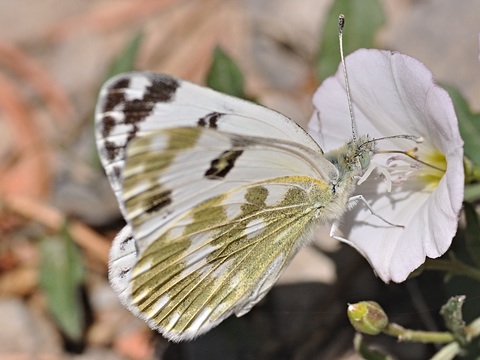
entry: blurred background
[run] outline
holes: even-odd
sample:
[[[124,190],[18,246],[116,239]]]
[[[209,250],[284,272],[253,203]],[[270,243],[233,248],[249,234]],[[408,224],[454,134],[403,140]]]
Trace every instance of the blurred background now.
[[[231,318],[200,339],[184,344],[170,344],[120,306],[107,281],[108,252],[111,240],[124,223],[97,157],[93,133],[93,112],[99,88],[112,73],[134,69],[162,72],[203,84],[213,64],[214,51],[218,46],[236,62],[244,76],[246,94],[260,103],[283,113],[305,126],[312,113],[311,97],[323,78],[333,73],[339,62],[336,18],[341,11],[347,16],[344,38],[346,54],[361,46],[395,50],[422,60],[439,82],[457,87],[474,113],[480,111],[480,73],[479,54],[480,2],[469,0],[338,1],[326,0],[68,0],[0,0],[0,359],[361,359],[353,350],[353,331],[346,317],[346,304],[369,299],[380,302],[392,319],[406,327],[433,330],[439,329],[438,309],[454,293],[479,287],[468,282],[453,286],[445,282],[442,273],[425,272],[403,284],[386,285],[375,277],[365,260],[354,251],[329,240],[326,233],[312,247],[304,249],[267,297],[243,318]],[[399,344],[394,338],[378,337],[365,340],[401,359],[427,359],[437,350],[433,345]],[[473,294],[464,306],[466,311],[479,309],[479,294]]]

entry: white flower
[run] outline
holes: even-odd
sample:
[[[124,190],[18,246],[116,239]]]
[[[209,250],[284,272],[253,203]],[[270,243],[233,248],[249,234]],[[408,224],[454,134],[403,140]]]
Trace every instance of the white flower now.
[[[464,193],[463,144],[452,102],[446,91],[435,84],[430,71],[416,59],[402,54],[385,51],[360,49],[346,58],[347,67],[356,127],[359,135],[366,134],[374,138],[405,134],[423,137],[424,141],[420,145],[405,139],[381,140],[377,142],[378,150],[399,150],[418,157],[417,161],[401,153],[375,154],[371,162],[381,167],[382,172],[375,172],[361,185],[357,187],[356,194],[362,194],[373,208],[375,212],[387,220],[404,228],[390,226],[371,214],[363,203],[359,202],[352,210],[347,212],[340,228],[345,236],[368,260],[380,278],[386,281],[402,282],[425,261],[426,256],[432,258],[439,257],[447,251],[456,232]],[[326,151],[338,148],[351,138],[351,127],[342,70],[338,70],[336,75],[325,80],[312,99],[316,109],[309,124],[309,132]],[[385,171],[392,181],[385,181]]]

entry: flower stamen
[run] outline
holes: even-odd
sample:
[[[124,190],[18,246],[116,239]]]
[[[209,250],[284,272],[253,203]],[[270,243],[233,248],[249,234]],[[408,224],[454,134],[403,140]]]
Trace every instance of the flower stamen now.
[[[437,187],[440,180],[446,171],[443,167],[446,163],[444,155],[436,152],[431,154],[423,154],[422,158],[427,160],[422,160],[418,154],[419,148],[415,147],[406,151],[400,150],[377,150],[375,154],[400,154],[391,156],[385,162],[386,165],[384,170],[388,171],[391,177],[388,180],[387,188],[390,188],[392,184],[397,186],[402,184],[412,177],[420,178],[427,185],[423,188],[429,191],[433,191]]]
[[[393,153],[402,154],[416,161],[417,162],[436,170],[440,171],[445,174],[446,169],[443,169],[436,166],[430,163],[424,161],[420,159],[418,155],[414,154],[418,151],[418,148],[416,147],[406,151],[398,150],[378,150],[374,153],[377,154],[391,154]],[[397,160],[401,160],[400,157],[392,157],[387,160],[387,162],[391,162]]]

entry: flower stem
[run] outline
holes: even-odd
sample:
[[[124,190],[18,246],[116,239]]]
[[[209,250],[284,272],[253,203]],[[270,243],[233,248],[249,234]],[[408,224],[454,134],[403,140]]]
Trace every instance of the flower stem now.
[[[430,360],[436,360],[453,359],[457,355],[461,353],[461,347],[458,342],[451,342],[438,351]],[[480,318],[477,318],[469,325],[465,327],[465,331],[467,335],[471,338],[477,337],[480,333]]]
[[[445,346],[433,356],[430,360],[437,360],[454,359],[456,355],[460,354],[461,350],[461,348],[459,344],[455,342],[452,342]]]
[[[434,332],[422,331],[406,329],[399,325],[394,323],[390,323],[384,331],[385,334],[397,337],[399,341],[410,341],[426,343],[446,343],[454,341],[454,338],[452,334],[448,332]]]
[[[478,318],[474,320],[466,327],[465,331],[470,338],[474,338],[479,336],[480,334],[480,318]]]
[[[462,275],[471,278],[475,280],[480,281],[480,270],[476,268],[463,263],[455,259],[450,260],[438,259],[427,259],[423,265],[424,269],[435,270],[447,271],[455,275]]]

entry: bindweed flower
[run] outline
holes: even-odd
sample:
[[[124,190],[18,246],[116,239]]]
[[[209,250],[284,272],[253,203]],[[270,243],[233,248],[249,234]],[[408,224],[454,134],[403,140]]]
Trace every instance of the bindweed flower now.
[[[392,226],[375,216],[360,201],[352,210],[347,212],[340,228],[345,236],[367,259],[379,277],[386,282],[390,281],[401,282],[425,261],[426,257],[437,258],[447,251],[456,232],[464,193],[463,144],[452,102],[446,91],[435,84],[430,71],[416,59],[402,54],[385,51],[360,49],[346,58],[355,122],[358,134],[366,134],[375,139],[396,135],[411,135],[423,138],[423,142],[417,144],[410,140],[402,139],[386,139],[377,141],[377,152],[370,163],[376,167],[366,180],[361,177],[355,193],[363,195],[375,213],[392,223],[403,226]],[[334,76],[326,79],[314,95],[313,101],[316,110],[309,123],[309,132],[327,152],[342,146],[351,135],[350,118],[345,89],[342,69]]]

